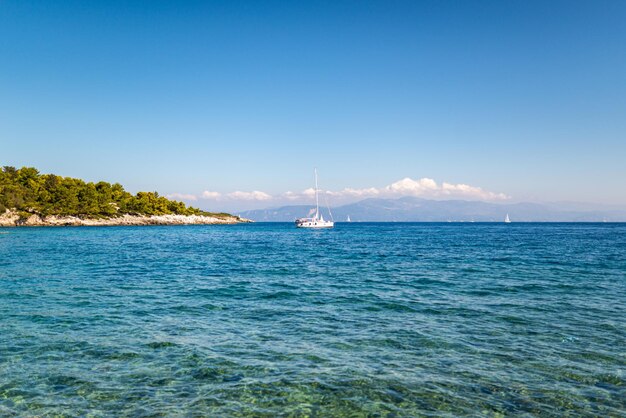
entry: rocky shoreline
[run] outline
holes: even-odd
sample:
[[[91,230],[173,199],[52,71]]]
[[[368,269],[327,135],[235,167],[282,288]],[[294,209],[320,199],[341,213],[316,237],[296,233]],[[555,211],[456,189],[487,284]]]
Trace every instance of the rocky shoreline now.
[[[253,221],[235,216],[214,217],[210,216],[192,215],[155,215],[151,216],[135,215],[126,214],[121,216],[101,219],[93,218],[83,218],[71,216],[51,216],[43,217],[37,214],[33,214],[26,218],[22,217],[13,211],[7,211],[0,216],[0,227],[39,226],[129,226],[152,225],[203,225],[248,223]]]

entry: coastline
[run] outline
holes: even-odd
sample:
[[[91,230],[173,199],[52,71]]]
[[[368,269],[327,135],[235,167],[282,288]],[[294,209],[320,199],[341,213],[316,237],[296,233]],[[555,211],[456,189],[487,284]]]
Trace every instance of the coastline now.
[[[32,214],[27,219],[21,218],[15,211],[7,211],[0,216],[0,227],[44,226],[131,226],[164,225],[205,225],[249,223],[253,221],[235,216],[230,216],[218,217],[198,215],[152,215],[150,216],[125,214],[117,217],[103,218],[99,219],[93,218],[82,218],[74,216],[56,216],[54,215],[43,217],[37,214]]]

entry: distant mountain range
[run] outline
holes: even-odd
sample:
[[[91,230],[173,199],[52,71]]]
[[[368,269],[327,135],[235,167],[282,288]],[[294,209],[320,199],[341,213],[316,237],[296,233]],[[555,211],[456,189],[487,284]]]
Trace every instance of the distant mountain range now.
[[[626,222],[626,210],[617,209],[597,210],[563,209],[552,204],[520,203],[507,204],[457,200],[431,200],[413,197],[405,197],[397,199],[388,199],[372,198],[330,209],[335,221],[347,221],[348,215],[353,222],[460,222],[502,222],[508,213],[512,222]],[[240,216],[259,222],[288,222],[309,215],[312,209],[312,205],[297,205],[241,212]],[[325,217],[331,217],[325,207],[322,212]]]

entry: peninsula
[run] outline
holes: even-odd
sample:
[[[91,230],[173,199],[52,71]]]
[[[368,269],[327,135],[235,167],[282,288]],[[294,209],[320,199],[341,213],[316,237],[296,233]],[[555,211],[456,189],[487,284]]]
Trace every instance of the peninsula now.
[[[0,226],[97,226],[134,225],[230,224],[250,221],[225,213],[214,213],[187,206],[181,202],[168,199],[155,192],[139,192],[135,195],[128,192],[118,183],[112,184],[102,181],[96,183],[50,174],[40,174],[37,169],[30,167],[17,168],[6,166],[0,170]]]

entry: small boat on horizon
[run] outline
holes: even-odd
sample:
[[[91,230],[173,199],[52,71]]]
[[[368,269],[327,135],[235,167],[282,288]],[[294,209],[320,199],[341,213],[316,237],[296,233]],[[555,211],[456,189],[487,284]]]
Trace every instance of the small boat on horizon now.
[[[507,213],[505,218],[504,223],[511,223],[511,221],[509,217],[509,214]]]
[[[296,227],[301,228],[334,228],[334,222],[325,220],[319,210],[319,195],[318,184],[317,171],[315,168],[315,190],[316,206],[315,213],[313,217],[304,218],[300,218],[296,219],[295,223]],[[330,215],[330,208],[329,213]],[[332,219],[332,213],[331,216]]]
[[[349,215],[348,214],[346,221],[347,222],[352,222]]]

